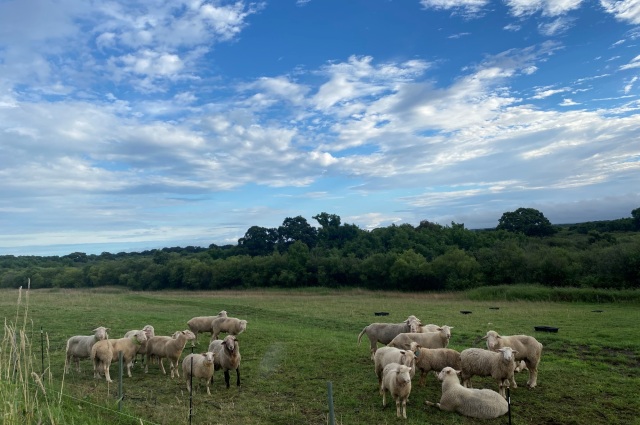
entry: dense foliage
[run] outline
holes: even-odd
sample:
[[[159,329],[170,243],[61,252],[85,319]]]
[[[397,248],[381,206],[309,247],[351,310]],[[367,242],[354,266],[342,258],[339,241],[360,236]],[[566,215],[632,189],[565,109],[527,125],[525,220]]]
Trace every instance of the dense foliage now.
[[[433,290],[458,290],[498,284],[514,285],[535,283],[555,287],[582,287],[627,289],[640,287],[640,209],[632,210],[632,218],[552,227],[540,212],[532,209],[520,209],[504,215],[496,229],[470,230],[457,223],[445,226],[423,221],[416,227],[406,224],[365,231],[352,224],[343,224],[339,216],[322,212],[312,218],[320,224],[319,228],[312,227],[303,217],[286,218],[279,228],[250,227],[237,245],[175,248],[129,253],[90,255],[78,251],[62,257],[0,256],[0,287],[20,287],[30,278],[32,287],[94,287],[118,285],[136,290],[249,288],[256,287],[355,287],[412,291]]]

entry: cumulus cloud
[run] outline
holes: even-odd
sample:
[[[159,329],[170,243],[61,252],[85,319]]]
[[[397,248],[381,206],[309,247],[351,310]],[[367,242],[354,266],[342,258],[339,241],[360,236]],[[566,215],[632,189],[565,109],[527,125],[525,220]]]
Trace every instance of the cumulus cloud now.
[[[611,14],[618,20],[636,25],[640,24],[640,3],[634,0],[600,0],[600,3],[606,12]]]

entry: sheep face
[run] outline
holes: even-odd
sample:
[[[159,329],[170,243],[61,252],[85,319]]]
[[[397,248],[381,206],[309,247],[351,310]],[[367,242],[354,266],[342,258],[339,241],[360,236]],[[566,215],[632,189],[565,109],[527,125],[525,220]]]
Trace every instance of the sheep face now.
[[[487,339],[487,349],[495,351],[498,347],[499,349],[500,344],[499,339],[501,338],[499,334],[497,332],[493,331],[488,331],[486,335],[481,339]]]
[[[151,325],[145,325],[142,330],[144,331],[147,337],[147,339],[155,335],[154,327]]]
[[[438,332],[439,332],[444,335],[447,339],[448,340],[450,340],[451,336],[451,329],[453,329],[453,327],[450,327],[446,325],[438,328]]]
[[[213,365],[214,359],[214,353],[209,351],[205,353],[202,353],[203,359],[203,364],[207,366],[209,366]]]
[[[444,381],[448,376],[456,376],[456,377],[461,374],[461,371],[453,369],[454,368],[449,367],[445,367],[439,372],[437,376],[440,381]]]
[[[226,351],[233,353],[235,349],[236,338],[232,335],[227,335],[224,339],[222,343]]]
[[[412,315],[411,316],[410,315],[406,321],[405,319],[405,323],[409,325],[410,329],[410,332],[413,333],[419,332],[420,326],[421,328],[421,323],[419,319]]]
[[[96,339],[99,340],[103,340],[108,339],[108,336],[107,331],[110,329],[108,328],[103,327],[99,327],[93,330]]]
[[[138,330],[134,335],[135,340],[139,343],[141,343],[147,341],[147,336],[146,332],[142,330]]]
[[[502,353],[503,361],[508,362],[515,358],[515,354],[517,353],[517,350],[514,350],[510,347],[499,348],[498,352]]]

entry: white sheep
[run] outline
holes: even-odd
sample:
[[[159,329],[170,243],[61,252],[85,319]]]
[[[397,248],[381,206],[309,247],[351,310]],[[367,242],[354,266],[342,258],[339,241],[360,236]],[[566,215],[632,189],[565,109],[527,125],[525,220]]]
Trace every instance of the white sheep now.
[[[439,327],[437,332],[428,332],[424,333],[420,332],[406,333],[402,333],[393,338],[394,339],[387,344],[390,346],[405,349],[409,348],[411,342],[417,342],[421,347],[428,348],[445,348],[448,346],[451,336],[452,327],[446,326]]]
[[[226,333],[230,335],[238,335],[246,330],[247,320],[242,320],[237,318],[223,317],[218,317],[213,319],[211,325],[212,332],[212,336],[211,340],[218,340],[218,335],[222,332]]]
[[[127,375],[131,378],[131,368],[138,348],[142,342],[146,341],[146,335],[144,331],[138,330],[133,336],[117,339],[99,341],[94,344],[91,351],[91,357],[94,367],[94,377],[99,379],[101,374],[103,374],[107,382],[112,382],[109,371],[111,363],[116,359],[119,359],[119,352],[122,352],[123,363],[127,368]]]
[[[220,317],[227,317],[227,311],[222,310],[215,316],[199,316],[191,318],[187,323],[188,326],[191,332],[192,332],[197,336],[193,343],[197,342],[197,337],[198,333],[210,332],[213,337],[212,322],[213,320]]]
[[[481,339],[487,339],[487,347],[489,350],[496,351],[503,347],[510,347],[516,351],[516,361],[524,360],[529,371],[529,378],[526,385],[533,389],[537,384],[538,367],[541,357],[543,345],[533,337],[525,335],[501,336],[496,332],[491,330]],[[511,382],[512,388],[518,388],[514,377]]]
[[[450,367],[446,367],[438,374],[438,378],[442,381],[442,395],[439,403],[433,403],[425,400],[425,404],[433,406],[434,405],[444,411],[456,412],[465,416],[481,419],[492,419],[503,415],[508,412],[508,403],[501,395],[494,391],[489,389],[479,389],[465,388],[460,384],[457,371]]]
[[[163,364],[163,359],[166,358],[170,360],[171,379],[174,377],[174,372],[179,377],[179,372],[178,363],[187,341],[195,339],[195,334],[189,330],[184,330],[175,338],[168,336],[154,336],[148,340],[146,350],[145,373],[148,373],[148,363],[152,357],[158,357],[163,374],[167,374]]]
[[[70,337],[67,341],[66,348],[66,358],[64,370],[65,373],[69,373],[69,366],[72,360],[76,363],[77,372],[80,372],[80,368],[79,359],[90,359],[92,346],[97,342],[103,340],[108,339],[108,328],[104,327],[99,327],[93,330],[94,335],[85,336],[79,335]]]
[[[471,377],[476,376],[491,376],[498,384],[500,395],[506,398],[506,389],[513,377],[515,368],[515,355],[518,353],[510,347],[502,347],[497,352],[476,348],[471,348],[463,350],[460,355],[461,365],[461,374],[463,385],[468,388],[472,388],[471,381]]]
[[[393,347],[382,347],[375,352],[374,357],[374,370],[378,378],[378,385],[382,383],[383,371],[388,364],[395,363],[401,364],[409,367],[411,371],[411,377],[415,375],[416,361],[414,351],[418,349],[417,344],[414,343],[410,350],[403,350]]]
[[[213,340],[210,344],[207,350],[214,353],[214,362],[215,370],[223,370],[225,379],[226,387],[230,389],[230,370],[236,370],[237,379],[236,383],[238,387],[241,385],[240,376],[240,367],[241,357],[239,344],[235,335],[228,335],[222,340]]]
[[[151,325],[145,325],[142,329],[146,336],[147,340],[155,335],[155,328]],[[144,361],[144,355],[146,352],[146,340],[141,343],[134,359],[134,364],[137,360],[137,355],[141,355],[143,363]],[[139,330],[129,330],[123,337],[130,337],[134,335]]]
[[[421,373],[419,384],[424,387],[426,381],[426,377],[429,371],[439,372],[446,367],[451,367],[457,370],[460,369],[460,352],[447,348],[440,348],[432,349],[420,347],[415,351],[416,359],[416,367]]]
[[[190,381],[191,377],[205,380],[208,395],[211,395],[210,390],[210,384],[213,380],[214,368],[214,353],[209,351],[201,354],[188,354],[183,360],[182,364],[183,376],[186,380],[187,390],[191,393],[191,383]]]
[[[437,332],[438,330],[441,326],[434,324],[426,324],[428,325],[421,326],[418,331],[419,332]]]
[[[383,407],[386,407],[386,392],[389,391],[390,395],[396,402],[396,411],[397,417],[401,416],[405,419],[407,418],[406,411],[406,404],[411,391],[411,384],[410,367],[396,363],[390,363],[383,370],[383,378],[380,387],[380,392],[383,397]]]
[[[358,336],[358,344],[360,344],[362,335],[366,334],[370,341],[371,357],[373,361],[377,348],[377,343],[387,344],[391,342],[398,334],[408,332],[417,332],[421,324],[419,319],[411,314],[404,322],[395,324],[391,323],[373,323],[365,327]]]

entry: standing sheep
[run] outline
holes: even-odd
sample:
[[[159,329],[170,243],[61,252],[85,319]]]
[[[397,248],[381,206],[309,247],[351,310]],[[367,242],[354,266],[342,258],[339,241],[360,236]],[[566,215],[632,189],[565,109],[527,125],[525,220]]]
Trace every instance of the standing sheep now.
[[[411,384],[410,367],[396,363],[390,363],[383,370],[383,378],[380,387],[380,392],[383,397],[383,407],[386,407],[386,391],[389,391],[390,395],[396,402],[396,411],[397,417],[401,416],[405,419],[407,418],[406,411],[406,404],[411,391]]]
[[[371,357],[373,361],[377,348],[377,343],[388,344],[400,333],[413,332],[417,332],[421,324],[419,319],[411,314],[404,322],[396,324],[388,323],[373,323],[365,327],[358,336],[358,344],[360,344],[362,335],[366,334],[370,341]]]
[[[533,337],[525,335],[501,336],[496,332],[491,330],[481,339],[487,339],[487,347],[489,350],[496,351],[503,347],[510,347],[517,352],[516,357],[516,361],[524,360],[529,371],[529,378],[526,385],[532,388],[536,387],[537,383],[538,366],[540,361],[543,347],[544,346]],[[510,381],[513,388],[518,388],[514,378]]]
[[[189,330],[184,330],[175,338],[168,336],[154,336],[148,340],[146,350],[145,373],[148,373],[148,368],[149,360],[153,357],[159,358],[160,364],[163,374],[167,374],[163,364],[163,359],[168,358],[170,362],[171,378],[174,378],[174,372],[179,377],[179,372],[178,363],[187,341],[196,339],[194,333]]]
[[[452,349],[444,348],[431,349],[419,347],[415,352],[416,356],[416,368],[420,370],[421,372],[419,383],[421,386],[425,386],[427,373],[431,371],[439,372],[446,367],[451,367],[457,370],[460,369],[460,352]]]
[[[211,324],[212,334],[212,341],[218,339],[218,335],[222,332],[226,333],[230,335],[238,335],[246,330],[247,320],[243,320],[236,318],[222,317],[214,318]]]
[[[232,335],[228,335],[222,340],[215,340],[210,343],[208,350],[209,351],[214,353],[214,362],[215,370],[223,369],[225,379],[226,387],[230,389],[230,377],[229,370],[236,370],[237,380],[237,386],[241,386],[240,377],[240,366],[241,358],[239,346],[236,336]]]
[[[506,393],[505,389],[513,377],[515,368],[515,355],[517,352],[509,347],[499,348],[497,352],[476,348],[471,348],[463,350],[460,355],[461,365],[461,374],[463,385],[468,388],[472,388],[471,381],[471,377],[476,376],[490,376],[497,381],[500,395],[506,398]]]
[[[153,325],[145,325],[142,329],[146,336],[147,340],[152,337],[155,336],[155,331]],[[141,343],[134,359],[134,363],[137,362],[137,355],[141,355],[144,364],[144,356],[146,352],[146,345],[147,341],[146,340]],[[123,337],[130,337],[134,335],[139,330],[129,330]]]
[[[191,332],[193,332],[196,337],[194,341],[194,345],[197,341],[197,337],[198,333],[210,332],[213,338],[212,321],[215,319],[221,317],[227,317],[227,311],[222,310],[215,316],[200,316],[194,317],[187,322],[187,324]]]
[[[94,377],[99,379],[101,374],[103,374],[107,382],[112,382],[109,372],[110,366],[114,359],[120,358],[118,352],[122,352],[123,363],[127,368],[127,375],[131,378],[131,368],[138,348],[142,342],[146,341],[146,335],[144,331],[140,330],[131,336],[118,339],[100,341],[93,345],[91,352],[91,356],[94,366]]]
[[[384,368],[389,364],[396,363],[410,367],[411,378],[415,375],[416,360],[414,352],[417,348],[417,344],[414,343],[410,350],[403,350],[393,347],[382,347],[375,352],[374,359],[374,369],[378,379],[378,385],[380,385],[382,381],[383,373]]]
[[[101,326],[93,330],[94,335],[84,336],[79,335],[70,337],[67,341],[66,348],[66,358],[64,370],[65,373],[69,373],[69,366],[72,360],[76,363],[77,372],[80,372],[80,368],[79,359],[88,359],[91,355],[91,350],[94,344],[99,341],[108,339],[107,331],[110,329]]]
[[[425,404],[432,406],[434,405],[444,411],[456,412],[465,416],[481,419],[493,419],[503,415],[508,411],[508,402],[495,391],[488,389],[478,389],[466,388],[461,385],[457,374],[461,373],[450,367],[446,367],[439,373],[438,377],[442,382],[442,395],[439,403],[433,403],[425,400]]]
[[[210,390],[210,384],[213,380],[214,368],[214,353],[209,351],[201,354],[190,354],[185,357],[182,362],[183,376],[186,380],[187,389],[191,394],[191,386],[190,379],[191,377],[198,378],[205,380],[208,395],[211,395]]]
[[[412,341],[415,342],[422,347],[434,349],[437,348],[445,348],[448,346],[451,336],[452,327],[446,326],[439,327],[437,332],[428,332],[424,333],[420,332],[406,333],[402,333],[393,338],[394,339],[387,344],[390,346],[404,349],[408,349]]]

